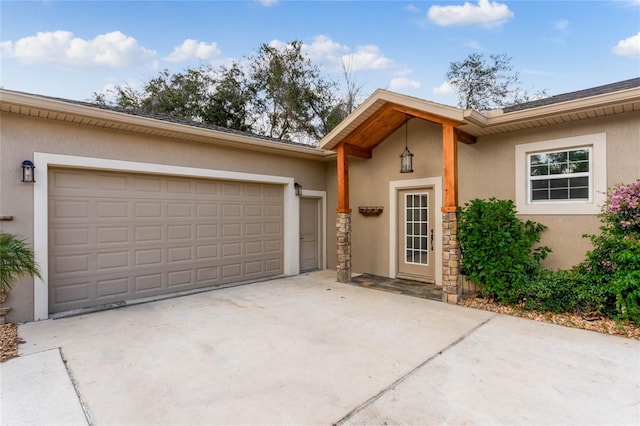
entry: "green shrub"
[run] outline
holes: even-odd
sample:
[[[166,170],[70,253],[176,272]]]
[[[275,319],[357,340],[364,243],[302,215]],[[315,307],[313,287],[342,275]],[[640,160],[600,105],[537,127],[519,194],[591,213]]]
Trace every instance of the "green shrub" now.
[[[576,277],[569,271],[560,270],[556,271],[541,268],[538,272],[527,284],[524,289],[523,308],[531,310],[549,311],[559,313],[571,311],[575,310],[577,305],[576,294]]]
[[[618,185],[610,190],[600,216],[603,223],[600,235],[586,235],[592,241],[594,249],[588,253],[585,261],[577,267],[585,284],[595,287],[605,298],[603,305],[606,315],[627,319],[636,323],[640,324],[640,180],[627,185]]]
[[[531,221],[523,221],[516,217],[515,204],[510,200],[499,200],[492,198],[488,200],[475,199],[464,205],[459,212],[458,236],[462,252],[462,264],[463,272],[471,280],[483,285],[482,293],[486,296],[505,304],[519,303],[524,295],[524,291],[540,268],[539,262],[551,251],[547,246],[533,248],[534,244],[540,241],[540,234],[546,227],[542,224]]]

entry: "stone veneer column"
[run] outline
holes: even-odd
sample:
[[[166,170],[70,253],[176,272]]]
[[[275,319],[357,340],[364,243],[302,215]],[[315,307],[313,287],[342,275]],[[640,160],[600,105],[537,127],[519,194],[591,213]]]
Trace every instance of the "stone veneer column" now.
[[[351,282],[351,213],[337,213],[337,222],[336,226],[337,232],[337,278],[338,282]]]
[[[452,303],[457,303],[460,292],[459,277],[460,279],[460,259],[461,253],[457,233],[458,224],[456,212],[443,212],[443,282],[443,289],[442,298],[443,302]]]

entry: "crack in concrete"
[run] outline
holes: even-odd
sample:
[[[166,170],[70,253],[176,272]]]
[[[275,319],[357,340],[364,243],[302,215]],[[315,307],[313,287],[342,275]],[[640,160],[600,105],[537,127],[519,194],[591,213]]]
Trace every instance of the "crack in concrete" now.
[[[75,393],[77,397],[88,425],[93,426],[95,425],[95,421],[94,421],[90,411],[88,405],[80,393],[79,386],[72,373],[68,366],[67,360],[65,358],[61,347],[57,347],[58,350],[66,371],[71,382]]]
[[[338,421],[333,423],[333,426],[337,426],[341,425],[369,406],[410,377],[433,360],[440,356],[463,341],[469,336],[475,332],[494,318],[499,314],[495,314],[471,329],[462,336],[440,351],[430,357],[409,371],[376,394],[361,404],[357,406]]]

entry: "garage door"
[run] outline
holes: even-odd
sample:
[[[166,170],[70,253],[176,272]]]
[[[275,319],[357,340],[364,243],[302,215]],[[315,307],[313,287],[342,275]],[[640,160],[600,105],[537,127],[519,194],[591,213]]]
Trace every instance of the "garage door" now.
[[[114,303],[134,299],[273,276],[283,274],[283,186],[277,185],[114,172],[88,171],[69,169],[50,169],[49,181],[49,311],[53,313]]]

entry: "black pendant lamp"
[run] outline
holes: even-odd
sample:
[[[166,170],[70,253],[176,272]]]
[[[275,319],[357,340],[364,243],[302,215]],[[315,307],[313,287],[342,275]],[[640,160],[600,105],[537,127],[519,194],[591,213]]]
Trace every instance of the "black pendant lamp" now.
[[[413,154],[409,150],[407,146],[408,134],[407,116],[405,114],[405,147],[400,157],[401,164],[400,173],[413,173]]]

